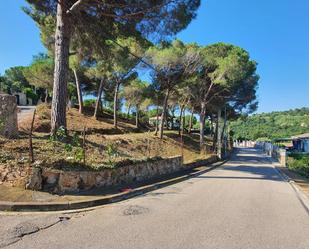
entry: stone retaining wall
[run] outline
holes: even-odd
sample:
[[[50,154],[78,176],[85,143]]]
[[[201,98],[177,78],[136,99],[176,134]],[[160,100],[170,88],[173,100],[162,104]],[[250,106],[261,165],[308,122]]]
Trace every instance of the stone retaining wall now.
[[[185,164],[184,167],[187,169],[191,169],[193,168],[202,166],[214,163],[218,161],[218,156],[214,155],[213,155],[208,158],[203,160],[200,160],[193,162]]]
[[[25,187],[27,183],[29,177],[32,173],[32,169],[30,167],[18,166],[8,166],[0,165],[0,184],[4,184],[15,187]]]
[[[42,174],[43,182],[43,187],[54,192],[75,192],[81,190],[87,190],[96,187],[106,187],[115,186],[128,183],[144,181],[152,178],[176,172],[182,169],[182,157],[174,157],[172,158],[164,159],[156,161],[143,162],[121,167],[114,169],[104,169],[98,172],[88,171],[76,171],[78,172],[69,171],[43,170]]]
[[[14,96],[9,95],[5,94],[0,94],[0,135],[10,138],[17,137],[18,135],[17,114],[17,108],[16,97]]]
[[[153,161],[143,162],[138,163],[113,169],[104,169],[100,171],[65,171],[49,169],[43,169],[41,170],[37,168],[8,167],[0,166],[0,184],[4,184],[19,187],[26,187],[30,189],[40,190],[42,189],[53,193],[76,192],[83,190],[88,190],[97,187],[108,187],[148,180],[153,178],[178,172],[185,169],[190,169],[196,167],[213,163],[217,161],[217,157],[213,156],[207,159],[188,164],[184,164],[181,156]]]

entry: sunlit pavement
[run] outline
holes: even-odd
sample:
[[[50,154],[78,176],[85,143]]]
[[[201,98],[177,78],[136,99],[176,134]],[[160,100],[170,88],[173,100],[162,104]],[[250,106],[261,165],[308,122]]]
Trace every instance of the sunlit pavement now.
[[[51,214],[24,216],[6,216],[0,217],[0,234],[1,238],[0,245],[4,246],[12,244],[6,248],[136,248],[221,248],[237,249],[244,248],[298,248],[309,249],[309,216],[291,186],[285,182],[273,167],[271,161],[258,151],[253,149],[240,149],[228,163],[210,172],[177,184],[154,191],[145,195],[116,204],[106,206],[90,212],[68,215],[59,219],[60,214]]]

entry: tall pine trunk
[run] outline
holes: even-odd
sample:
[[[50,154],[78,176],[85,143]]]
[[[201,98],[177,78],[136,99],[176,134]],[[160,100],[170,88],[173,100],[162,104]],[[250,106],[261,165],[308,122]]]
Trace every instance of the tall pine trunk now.
[[[182,121],[182,132],[181,130],[182,134],[184,134],[185,129],[186,117],[186,109],[184,109]]]
[[[181,133],[183,122],[182,123],[183,114],[184,106],[181,106],[180,109],[179,124],[178,134],[180,135]]]
[[[127,116],[126,114],[128,121],[129,119],[130,112],[131,106],[132,105],[128,105]]]
[[[171,129],[174,130],[174,125],[175,111],[174,107],[172,107],[171,110],[172,115],[171,122]]]
[[[156,111],[156,118],[155,131],[155,135],[157,135],[159,126],[159,106],[157,106]]]
[[[215,129],[213,137],[213,143],[212,148],[213,152],[215,152],[217,143],[217,139],[218,133],[219,124],[218,117],[217,118],[215,121],[216,122],[215,125]]]
[[[200,130],[200,152],[203,153],[204,149],[204,132],[205,126],[206,110],[206,104],[204,103],[201,104],[201,109],[199,122]]]
[[[96,119],[98,118],[98,114],[99,108],[101,101],[100,102],[102,94],[104,85],[104,78],[102,78],[100,82],[98,93],[98,95],[96,101],[94,114],[94,118]]]
[[[116,84],[114,96],[114,128],[117,129],[118,127],[118,118],[117,114],[118,108],[118,97],[120,84],[118,81]]]
[[[213,120],[213,114],[211,114],[210,117],[210,132],[211,136],[214,136],[214,130],[213,123],[214,125]]]
[[[221,109],[219,109],[218,112],[218,124],[217,141],[217,154],[218,158],[222,159],[222,131],[223,133],[222,129],[222,125],[221,118],[222,120],[221,113]]]
[[[190,117],[189,121],[189,125],[188,132],[190,135],[192,128],[193,122],[194,108],[192,108]]]
[[[44,101],[46,105],[48,102],[49,95],[48,90],[49,89],[45,89],[45,100]]]
[[[139,108],[140,107],[136,106],[136,128],[139,128]]]
[[[57,20],[55,38],[55,59],[54,80],[52,101],[51,116],[51,134],[55,134],[56,132],[61,126],[66,128],[66,111],[67,89],[67,82],[69,66],[69,50],[70,44],[71,28],[70,19],[68,14],[66,14],[66,1],[60,0],[57,5]]]
[[[163,137],[164,126],[166,118],[167,106],[167,105],[170,91],[171,90],[167,89],[166,94],[164,100],[162,113],[161,118],[161,120],[159,134],[160,139],[164,138]]]
[[[223,119],[223,125],[221,131],[221,138],[220,136],[221,142],[221,146],[223,149],[223,153],[221,153],[224,157],[226,154],[226,142],[225,144],[226,140],[224,138],[226,137],[224,136],[226,132],[227,121],[226,108],[225,106],[224,117],[220,119]]]
[[[79,109],[79,113],[83,113],[83,99],[82,94],[81,87],[77,71],[76,69],[73,69],[74,76],[75,78],[77,93],[78,99]]]

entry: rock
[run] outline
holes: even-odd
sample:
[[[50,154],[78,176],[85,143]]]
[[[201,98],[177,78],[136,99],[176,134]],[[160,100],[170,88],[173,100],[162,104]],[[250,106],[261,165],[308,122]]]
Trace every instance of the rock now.
[[[143,181],[166,174],[178,171],[182,169],[182,164],[181,157],[170,158],[170,159],[147,162],[142,162],[134,164],[113,169],[103,169],[97,172],[89,171],[69,171],[43,170],[41,177],[38,173],[36,178],[34,172],[31,176],[32,182],[29,180],[28,189],[34,186],[40,186],[39,184],[35,185],[33,182],[37,181],[41,183],[41,187],[54,193],[77,192],[81,190],[87,190],[96,187],[104,187],[115,186],[121,184],[126,184],[138,181]],[[11,177],[13,181],[16,176],[13,175]]]
[[[97,173],[95,177],[96,184],[94,185],[97,187],[103,187],[105,185],[105,181],[103,176],[101,174]]]
[[[43,173],[43,177],[44,183],[49,185],[53,185],[57,184],[57,183],[59,179],[60,173],[51,171],[44,171]]]
[[[79,190],[80,182],[80,176],[78,172],[64,172],[60,174],[59,181],[58,180],[59,189],[61,192],[70,191],[77,191]]]
[[[25,188],[27,189],[36,190],[41,190],[42,188],[42,169],[40,168],[34,168],[33,167],[32,172],[29,178]]]
[[[80,175],[81,182],[79,184],[80,189],[88,190],[92,188],[96,185],[96,177],[94,173],[92,172],[81,172]]]
[[[6,180],[8,173],[9,175],[9,171],[10,170],[6,169],[1,172],[0,173],[0,181],[2,182]]]
[[[25,188],[25,187],[27,183],[27,179],[24,177],[20,177],[22,178],[19,178],[14,181],[13,180],[12,186],[15,187],[21,188]]]
[[[16,97],[11,95],[4,94],[0,94],[0,135],[2,135],[8,138],[13,138],[18,136],[18,132],[17,113],[17,108]]]

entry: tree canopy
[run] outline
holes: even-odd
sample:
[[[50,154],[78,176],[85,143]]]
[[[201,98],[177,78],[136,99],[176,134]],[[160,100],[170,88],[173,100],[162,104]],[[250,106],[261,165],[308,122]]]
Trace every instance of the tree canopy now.
[[[153,40],[157,40],[175,34],[186,27],[196,15],[196,12],[200,4],[200,0],[184,0],[172,1],[168,0],[148,1],[133,1],[129,0],[113,1],[115,0],[103,1],[73,0],[26,0],[30,4],[30,8],[25,8],[25,12],[30,15],[42,30],[41,35],[44,44],[48,45],[46,41],[50,38],[53,29],[55,33],[54,49],[55,64],[51,122],[52,134],[61,126],[66,127],[66,101],[69,61],[70,49],[75,48],[80,49],[85,47],[88,52],[93,51],[98,54],[104,54],[108,50],[103,46],[105,40],[131,36],[135,34],[139,34],[143,37]]]
[[[24,68],[23,73],[27,80],[33,85],[37,87],[39,87],[47,89],[51,91],[53,87],[53,81],[54,63],[53,59],[49,57],[50,56],[43,54],[41,54],[37,56],[34,56],[33,60],[30,66]]]

